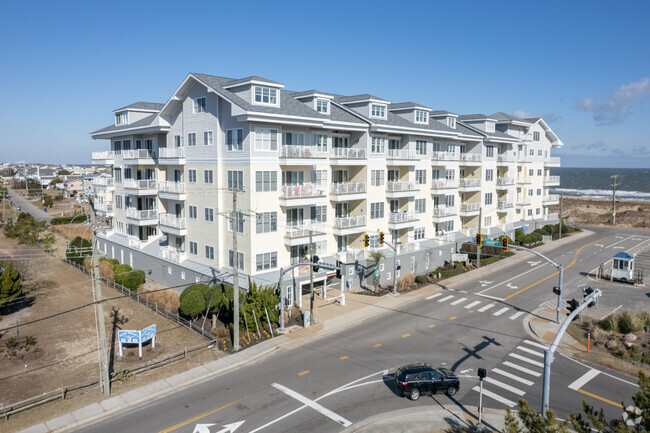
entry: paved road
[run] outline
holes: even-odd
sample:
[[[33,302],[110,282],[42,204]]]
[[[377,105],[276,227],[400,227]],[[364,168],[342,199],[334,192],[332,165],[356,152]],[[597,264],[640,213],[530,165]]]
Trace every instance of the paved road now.
[[[476,406],[478,402],[476,371],[480,366],[489,369],[484,405],[501,409],[525,397],[537,409],[541,403],[542,346],[525,332],[522,318],[541,306],[555,306],[551,290],[557,281],[554,268],[535,258],[480,280],[460,283],[396,309],[387,309],[375,317],[340,332],[322,336],[306,343],[298,343],[252,364],[80,430],[84,432],[194,432],[198,423],[214,424],[209,431],[218,432],[228,424],[244,421],[238,432],[308,431],[313,432],[341,431],[345,427],[373,415],[416,406],[447,405]],[[551,407],[562,417],[581,410],[582,400],[603,408],[608,416],[618,416],[623,412],[616,402],[629,401],[636,391],[635,380],[601,368],[595,368],[558,355],[553,365]],[[618,251],[630,248],[648,239],[647,233],[624,230],[594,229],[594,233],[556,249],[547,255],[565,265],[565,293],[571,297],[582,295],[579,285],[588,280],[586,273]],[[392,385],[392,373],[396,367],[415,361],[429,361],[451,368],[461,376],[462,389],[452,398],[442,395],[422,398],[416,402],[397,396]],[[638,295],[627,286],[606,290],[599,307],[603,310],[626,300],[621,293]]]
[[[9,188],[8,193],[11,199],[14,204],[20,207],[23,212],[31,214],[36,220],[41,221],[49,221],[54,217],[43,211],[43,208],[35,206],[32,202],[28,201],[25,197],[10,189]]]

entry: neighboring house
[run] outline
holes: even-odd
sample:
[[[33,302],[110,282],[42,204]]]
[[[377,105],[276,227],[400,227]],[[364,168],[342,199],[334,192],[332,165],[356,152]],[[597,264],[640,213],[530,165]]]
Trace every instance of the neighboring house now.
[[[139,102],[114,110],[114,124],[90,134],[93,138],[109,140],[110,150],[92,153],[93,163],[112,165],[114,214],[112,231],[102,238],[99,246],[105,254],[137,267],[150,269],[160,278],[181,282],[191,275],[229,279],[234,263],[233,230],[237,231],[240,281],[245,288],[248,276],[265,284],[277,281],[279,269],[307,258],[310,230],[313,236],[313,253],[331,263],[364,259],[363,235],[369,233],[371,248],[379,248],[378,231],[384,231],[389,242],[401,245],[399,253],[422,251],[426,270],[445,257],[441,249],[431,261],[430,250],[444,247],[445,254],[454,249],[457,241],[474,236],[480,224],[485,235],[509,233],[521,225],[555,221],[557,216],[548,213],[548,206],[557,203],[557,197],[550,195],[548,187],[559,184],[559,178],[550,176],[549,169],[561,163],[550,151],[563,145],[543,119],[520,119],[500,112],[490,115],[460,115],[411,102],[396,103],[368,94],[346,96],[314,90],[299,92],[286,91],[283,84],[256,76],[238,79],[190,73],[165,104]],[[237,188],[238,214],[232,219],[233,188]],[[391,279],[390,272],[382,270],[382,278]],[[419,266],[411,259],[411,272]]]

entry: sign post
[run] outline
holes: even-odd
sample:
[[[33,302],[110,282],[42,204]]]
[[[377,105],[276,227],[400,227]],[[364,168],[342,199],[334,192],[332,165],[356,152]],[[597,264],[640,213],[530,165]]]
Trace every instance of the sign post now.
[[[147,341],[152,340],[152,347],[155,348],[155,343],[156,325],[154,324],[142,330],[118,330],[119,356],[123,356],[123,343],[130,344],[138,344],[139,350],[139,357],[142,358],[142,343]]]

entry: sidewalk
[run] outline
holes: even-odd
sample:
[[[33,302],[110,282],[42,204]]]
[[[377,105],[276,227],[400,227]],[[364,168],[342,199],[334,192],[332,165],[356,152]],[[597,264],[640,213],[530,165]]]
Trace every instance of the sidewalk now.
[[[556,317],[556,309],[552,308],[538,308],[524,318],[523,322],[525,330],[535,339],[543,343],[550,345],[555,337],[561,325],[567,317],[568,311],[562,309],[560,318],[561,324],[555,323]],[[565,351],[569,352],[572,350],[586,351],[586,347],[579,343],[567,332],[565,332],[558,347],[558,351]]]

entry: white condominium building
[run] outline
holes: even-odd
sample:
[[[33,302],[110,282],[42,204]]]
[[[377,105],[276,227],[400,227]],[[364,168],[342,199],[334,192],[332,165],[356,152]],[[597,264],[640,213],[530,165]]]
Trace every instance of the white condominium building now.
[[[504,113],[460,115],[414,103],[395,103],[367,94],[346,96],[314,90],[298,92],[284,90],[284,85],[258,76],[236,79],[190,73],[165,104],[137,102],[114,111],[114,125],[92,132],[91,137],[110,141],[110,150],[92,153],[93,162],[112,165],[113,179],[96,179],[102,196],[99,209],[112,218],[112,230],[101,237],[100,248],[104,254],[151,273],[211,276],[229,274],[233,265],[233,229],[237,234],[240,273],[262,281],[275,281],[279,269],[307,258],[309,233],[313,233],[313,252],[325,259],[347,261],[363,257],[362,235],[370,233],[371,247],[378,247],[378,231],[384,231],[386,239],[409,251],[419,249],[421,244],[442,245],[476,233],[481,215],[482,231],[488,235],[509,232],[523,221],[553,221],[558,217],[547,212],[548,206],[558,202],[558,197],[549,194],[549,187],[559,185],[559,178],[549,175],[549,167],[558,167],[561,161],[550,152],[563,144],[543,119],[521,119]],[[237,214],[233,216],[233,188],[237,188]]]

